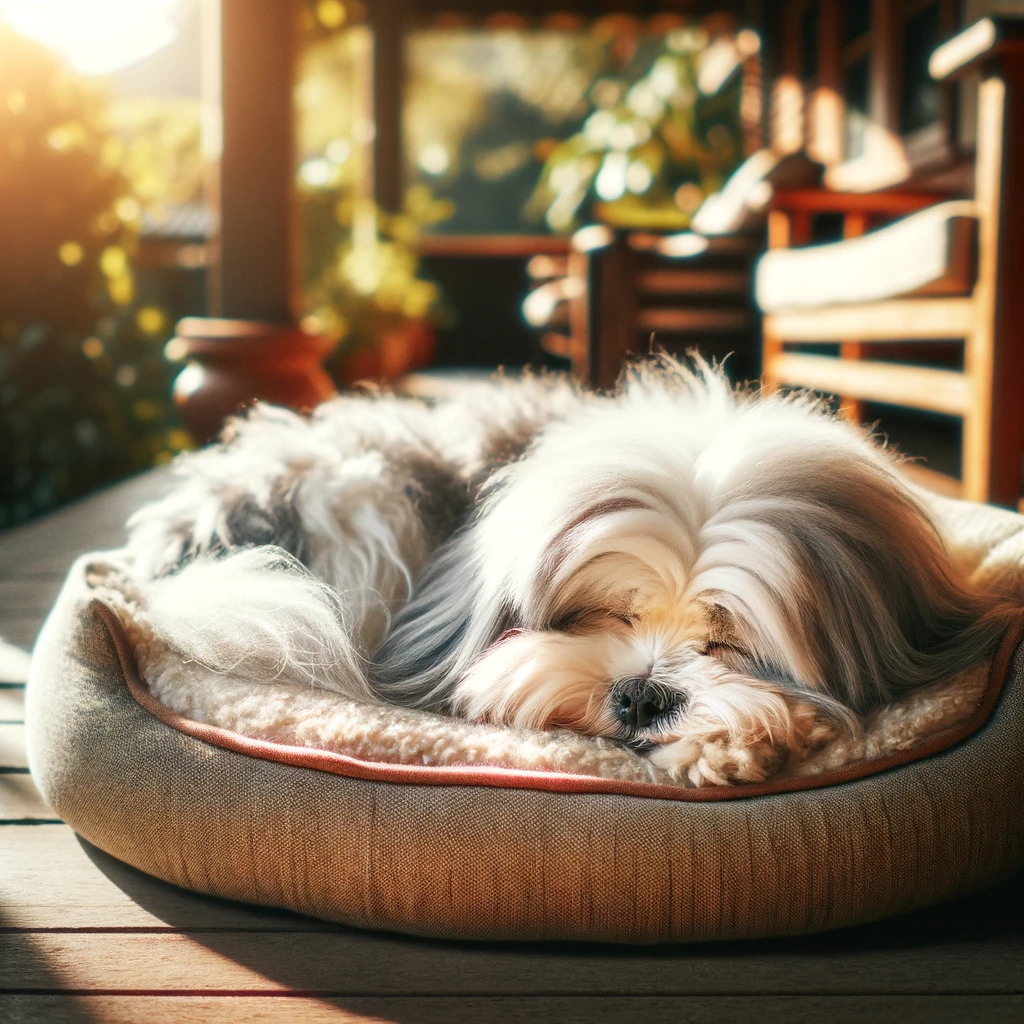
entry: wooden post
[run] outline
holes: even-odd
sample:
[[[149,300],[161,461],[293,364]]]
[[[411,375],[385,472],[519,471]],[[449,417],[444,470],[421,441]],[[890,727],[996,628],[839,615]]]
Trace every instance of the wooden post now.
[[[850,239],[863,236],[868,228],[868,214],[862,211],[852,211],[844,216],[843,238]],[[863,403],[855,398],[841,397],[839,413],[845,418],[859,424],[863,418]],[[866,350],[862,342],[851,339],[840,344],[840,358],[846,360],[859,360],[864,358]]]
[[[296,264],[293,207],[294,182],[293,93],[297,14],[292,0],[204,0],[204,100],[210,163],[209,178],[216,225],[209,276],[209,305],[211,316],[286,324],[293,319]]]
[[[979,88],[976,193],[980,225],[978,282],[975,294],[978,309],[973,332],[967,340],[965,370],[972,383],[973,397],[970,411],[964,418],[963,455],[964,497],[1017,508],[1021,488],[1021,453],[1024,449],[1024,406],[1019,387],[1024,375],[1024,304],[1020,296],[1020,279],[1024,263],[1024,200],[1017,185],[1024,174],[1024,132],[1007,129],[1020,123],[1024,81],[1024,60],[1019,53],[1002,57],[1002,67],[990,69]]]
[[[330,347],[326,339],[307,335],[293,325],[298,310],[298,252],[295,217],[293,92],[298,20],[295,0],[203,0],[204,147],[208,161],[208,200],[213,208],[215,228],[208,271],[208,302],[211,318],[189,318],[179,323],[176,333],[189,362],[175,382],[173,396],[183,420],[199,441],[215,437],[224,418],[257,399],[307,410],[332,395],[335,388],[320,364]]]
[[[767,243],[769,250],[807,244],[810,240],[812,232],[811,214],[807,210],[791,211],[783,209],[771,209],[768,214]],[[762,322],[762,361],[761,370],[762,388],[766,391],[776,391],[782,382],[774,376],[774,366],[776,359],[784,354],[784,341],[773,330],[771,316],[765,316]]]
[[[600,388],[610,388],[615,384],[625,359],[635,349],[636,337],[635,253],[629,248],[624,233],[615,232],[611,242],[588,253],[589,269],[587,285],[590,346],[588,365],[590,382]]]
[[[374,0],[366,10],[373,32],[373,115],[375,127],[373,173],[374,198],[378,205],[389,211],[399,211],[403,205],[402,114],[404,87],[404,57],[403,42],[407,16],[407,0]]]

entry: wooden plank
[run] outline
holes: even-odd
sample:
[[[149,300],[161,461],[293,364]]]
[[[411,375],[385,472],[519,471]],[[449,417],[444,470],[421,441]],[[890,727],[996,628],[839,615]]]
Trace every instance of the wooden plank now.
[[[526,264],[526,273],[528,278],[535,281],[543,281],[566,276],[569,272],[568,257],[564,256],[546,255],[542,254],[531,257]]]
[[[0,723],[0,772],[4,769],[28,769],[28,764],[25,743],[25,728],[23,724],[8,724]]]
[[[138,930],[227,929],[322,932],[338,930],[340,926],[284,911],[256,907],[196,894],[147,876],[94,847],[63,824],[0,825],[0,931],[103,929],[110,931]]]
[[[989,55],[996,45],[999,38],[998,21],[991,18],[986,18],[978,21],[938,47],[930,56],[928,70],[932,77],[940,80],[962,72],[980,58]]]
[[[16,773],[0,772],[0,827],[0,841],[5,845],[11,841],[6,829],[10,827],[10,821],[55,821],[59,820],[43,799],[31,776],[23,772]]]
[[[742,331],[750,328],[752,324],[751,314],[743,309],[704,309],[691,307],[676,309],[671,308],[639,309],[636,315],[637,331],[642,335],[647,332],[657,332],[661,331],[673,333]]]
[[[0,691],[7,687],[27,682],[31,658],[26,650],[0,639]],[[0,692],[0,721],[2,719],[3,698]]]
[[[0,723],[24,722],[24,710],[25,688],[21,685],[6,685],[0,684]]]
[[[895,190],[870,193],[858,193],[834,191],[822,188],[777,189],[772,195],[771,209],[798,210],[820,213],[824,212],[873,214],[899,216],[937,204],[949,197],[934,192],[922,193]]]
[[[832,394],[962,416],[970,407],[972,393],[969,380],[960,372],[871,361],[847,362],[831,357],[785,353],[772,357],[765,373],[773,380]]]
[[[731,294],[746,295],[750,286],[750,275],[744,272],[689,269],[657,269],[638,272],[636,276],[636,290],[642,294],[673,295]]]
[[[275,0],[222,0],[205,6],[204,44],[211,74],[204,75],[204,101],[222,112],[222,145],[209,166],[210,198],[216,209],[217,235],[207,276],[210,316],[284,323],[291,319],[296,277],[294,234],[294,145],[292,92],[294,73],[296,23],[293,5]]]
[[[1024,213],[1024,203],[1017,187],[1024,173],[1024,133],[1021,129],[1021,112],[1024,105],[1024,51],[1003,59],[1000,74],[994,67],[987,70],[978,90],[976,197],[981,216],[979,236],[978,271],[979,310],[978,329],[967,345],[965,367],[977,382],[975,406],[964,425],[964,496],[1016,508],[1022,489],[1021,469],[1024,452],[1024,407],[1018,385],[1024,374],[1024,350],[1020,342],[1024,326],[1024,300],[1020,285],[1020,269],[1024,260],[1024,239],[1020,229]]]
[[[170,471],[165,468],[142,474],[116,486],[101,491],[39,520],[0,534],[0,580],[23,579],[41,579],[62,580],[77,554],[121,546],[125,537],[124,523],[131,513],[166,490],[170,482]]]
[[[10,619],[38,618],[41,622],[53,605],[62,585],[62,579],[15,579],[0,580],[0,623]]]
[[[162,469],[140,475],[112,488],[107,489],[34,522],[0,534],[0,637],[24,650],[31,648],[71,564],[79,554],[118,547],[125,542],[125,520],[142,505],[163,493],[170,482],[169,470]],[[0,682],[6,681],[5,674],[0,672]]]
[[[22,774],[0,773],[0,842],[5,847],[0,854],[0,861],[4,860],[6,853],[6,845],[12,841],[9,822],[53,822],[59,820],[43,799],[30,775]]]
[[[560,236],[538,235],[459,235],[423,234],[417,242],[415,247],[424,256],[526,258],[542,254],[559,256],[568,253],[570,246],[570,239]]]
[[[1024,958],[1024,935],[968,939],[912,948],[856,948],[839,955],[819,938],[802,942],[716,945],[642,949],[540,944],[443,943],[372,932],[262,932],[213,930],[181,932],[135,932],[128,941],[123,934],[104,932],[7,932],[0,935],[0,990],[107,992],[281,993],[290,991],[328,995],[503,995],[514,996],[556,993],[579,995],[672,995],[785,994],[803,990],[824,994],[1018,994],[1021,987],[1020,966]]]
[[[833,1024],[859,1024],[867,1020],[898,1020],[903,1024],[962,1024],[967,1021],[984,1021],[990,1024],[1018,1024],[1024,1011],[1024,996],[946,996],[920,995],[899,997],[794,995],[786,996],[663,997],[640,994],[623,997],[567,997],[563,996],[456,998],[447,997],[318,999],[305,996],[262,997],[186,996],[50,996],[0,995],[0,1017],[15,1024],[77,1024],[88,1021],[106,1024],[136,1024],[140,1021],[173,1024],[230,1024],[240,1021],[276,1024],[376,1024],[387,1021],[427,1024],[458,1024],[485,1021],[495,1024],[617,1024],[622,1021],[641,1020],[648,1024],[732,1024],[737,1021],[756,1021],[771,1024],[805,1024],[826,1020]]]
[[[21,647],[31,648],[34,644],[46,615],[46,611],[40,612],[34,611],[27,614],[5,612],[0,618],[0,630],[7,639]]]
[[[955,498],[962,498],[962,485],[960,481],[953,477],[937,471],[919,463],[908,463],[902,464],[901,469],[902,474],[915,484],[946,497]]]
[[[375,128],[372,153],[373,171],[373,198],[386,212],[397,213],[402,209],[404,192],[402,115],[406,83],[405,76],[404,41],[409,13],[406,0],[376,0],[365,11],[373,33],[372,84],[371,108],[365,114],[372,119]]]
[[[840,342],[850,338],[873,342],[966,338],[974,328],[975,318],[974,304],[970,298],[921,299],[893,300],[864,305],[836,306],[810,310],[786,310],[765,315],[766,329],[786,342]]]

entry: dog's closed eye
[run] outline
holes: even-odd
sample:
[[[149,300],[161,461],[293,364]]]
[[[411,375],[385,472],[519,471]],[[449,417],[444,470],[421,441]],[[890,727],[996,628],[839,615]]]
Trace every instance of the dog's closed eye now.
[[[723,655],[748,659],[752,658],[751,652],[733,643],[715,640],[709,640],[705,644],[701,652],[702,654],[710,657],[721,658]]]
[[[634,619],[627,614],[610,611],[606,609],[577,609],[562,614],[550,624],[550,628],[556,631],[574,633],[588,632],[600,630],[612,625],[633,625]]]

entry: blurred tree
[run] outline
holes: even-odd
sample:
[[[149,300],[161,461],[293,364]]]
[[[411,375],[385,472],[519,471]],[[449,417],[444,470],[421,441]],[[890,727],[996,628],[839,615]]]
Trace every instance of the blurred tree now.
[[[58,57],[0,23],[0,420],[0,527],[20,521],[104,483],[165,459],[188,440],[175,423],[168,395],[173,370],[162,356],[169,325],[164,311],[138,302],[131,262],[143,210],[120,169],[126,146],[108,127],[106,97],[101,86],[72,72]]]
[[[437,201],[423,185],[409,189],[402,211],[389,213],[379,208],[371,198],[372,104],[367,91],[373,40],[363,23],[366,10],[351,0],[306,0],[299,6],[301,47],[297,88],[297,136],[299,159],[296,196],[302,245],[304,310],[303,325],[313,332],[325,334],[338,344],[326,366],[340,385],[362,376],[392,376],[426,364],[434,352],[433,324],[446,313],[438,287],[422,274],[417,246],[422,230],[451,216],[452,203]]]
[[[738,72],[745,54],[737,39],[749,40],[752,34],[727,32],[712,40],[706,28],[694,23],[669,32],[641,76],[633,68],[599,79],[589,92],[594,109],[579,131],[551,150],[528,209],[538,220],[542,214],[552,231],[571,231],[589,218],[619,227],[674,231],[686,228],[705,197],[720,188],[743,157],[742,85]]]

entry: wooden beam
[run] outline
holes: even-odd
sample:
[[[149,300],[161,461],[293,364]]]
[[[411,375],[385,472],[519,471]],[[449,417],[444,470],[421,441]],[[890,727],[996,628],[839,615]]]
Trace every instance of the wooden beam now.
[[[6,772],[0,774],[0,828],[7,829],[22,824],[51,823],[60,821],[55,814],[47,805],[31,777],[27,772],[23,773]],[[0,858],[0,862],[6,861],[8,856],[5,850]],[[4,874],[4,883],[8,885],[8,876]],[[5,910],[8,892],[5,891]],[[5,836],[10,835],[6,831],[0,834]]]
[[[84,1021],[123,1024],[145,1021],[149,1024],[235,1024],[239,1021],[258,1021],[262,1024],[364,1024],[371,1021],[415,1020],[420,1024],[450,1024],[455,1021],[475,1020],[498,1024],[519,1024],[526,1019],[541,1024],[586,1021],[590,1024],[612,1024],[634,1017],[639,1006],[654,1021],[747,1019],[753,1016],[766,1021],[898,1019],[906,1024],[939,1024],[950,1021],[1010,1021],[1020,1014],[1019,996],[982,994],[904,995],[810,995],[794,994],[763,996],[700,995],[668,996],[619,995],[435,996],[426,997],[374,996],[315,997],[285,993],[272,995],[226,994],[213,995],[81,994],[0,994],[0,1018],[25,1024]],[[985,954],[978,952],[970,963],[980,962]]]
[[[979,20],[936,49],[930,57],[928,69],[932,77],[938,80],[959,76],[977,67],[980,62],[996,55],[1012,54],[1019,56],[1024,53],[1024,20],[1013,16],[993,16]]]
[[[12,770],[27,770],[28,765],[25,742],[25,724],[13,723],[0,723],[0,772],[8,772]]]
[[[1020,274],[1024,259],[1024,205],[1017,185],[1024,170],[1024,134],[1019,127],[1024,98],[1024,54],[1004,57],[1000,74],[995,67],[979,86],[976,201],[980,212],[978,294],[978,312],[975,331],[968,340],[964,367],[975,379],[975,402],[964,426],[964,496],[1016,508],[1021,492],[1024,443],[1024,405],[1019,392],[1024,372],[1024,346],[1020,345],[1024,322],[1024,300],[1021,295]]]
[[[637,331],[643,335],[650,332],[686,333],[697,332],[727,332],[748,330],[752,325],[752,315],[747,309],[687,308],[659,308],[640,309],[636,314]]]
[[[24,702],[25,690],[24,685],[14,684],[6,684],[0,681],[0,724],[20,723],[24,721]]]
[[[402,208],[404,188],[402,132],[402,115],[405,83],[404,34],[408,19],[408,0],[374,0],[366,9],[373,32],[373,116],[375,128],[373,168],[373,189],[375,201],[386,210],[397,211]]]
[[[416,247],[421,255],[453,257],[498,257],[523,258],[540,255],[565,256],[571,247],[569,238],[558,236],[536,235],[460,235],[426,234],[419,238]]]
[[[950,197],[939,193],[892,191],[872,193],[843,192],[820,188],[778,189],[772,196],[771,209],[788,209],[814,212],[861,213],[899,216],[934,205]]]
[[[828,394],[840,394],[857,399],[880,402],[962,416],[971,408],[972,393],[969,380],[964,374],[954,371],[870,361],[848,362],[833,357],[783,353],[772,358],[766,370],[770,378],[781,383],[812,389]]]
[[[853,338],[863,341],[962,339],[971,334],[975,324],[975,306],[971,297],[956,298],[892,300],[865,305],[836,306],[804,310],[795,309],[765,315],[765,330],[787,342],[839,342]]]
[[[901,465],[900,469],[903,476],[916,485],[946,497],[959,499],[963,497],[963,485],[958,479],[930,468],[920,463],[914,462],[908,462]]]
[[[206,111],[205,144],[212,161],[209,168],[210,197],[215,210],[216,233],[211,247],[208,292],[210,312],[213,316],[288,324],[292,318],[296,268],[293,207],[294,186],[293,89],[296,24],[294,0],[206,0],[204,10],[204,104]]]
[[[750,287],[750,274],[742,271],[728,271],[693,269],[655,269],[638,272],[636,282],[637,291],[642,294],[670,295],[731,294],[747,295]]]

